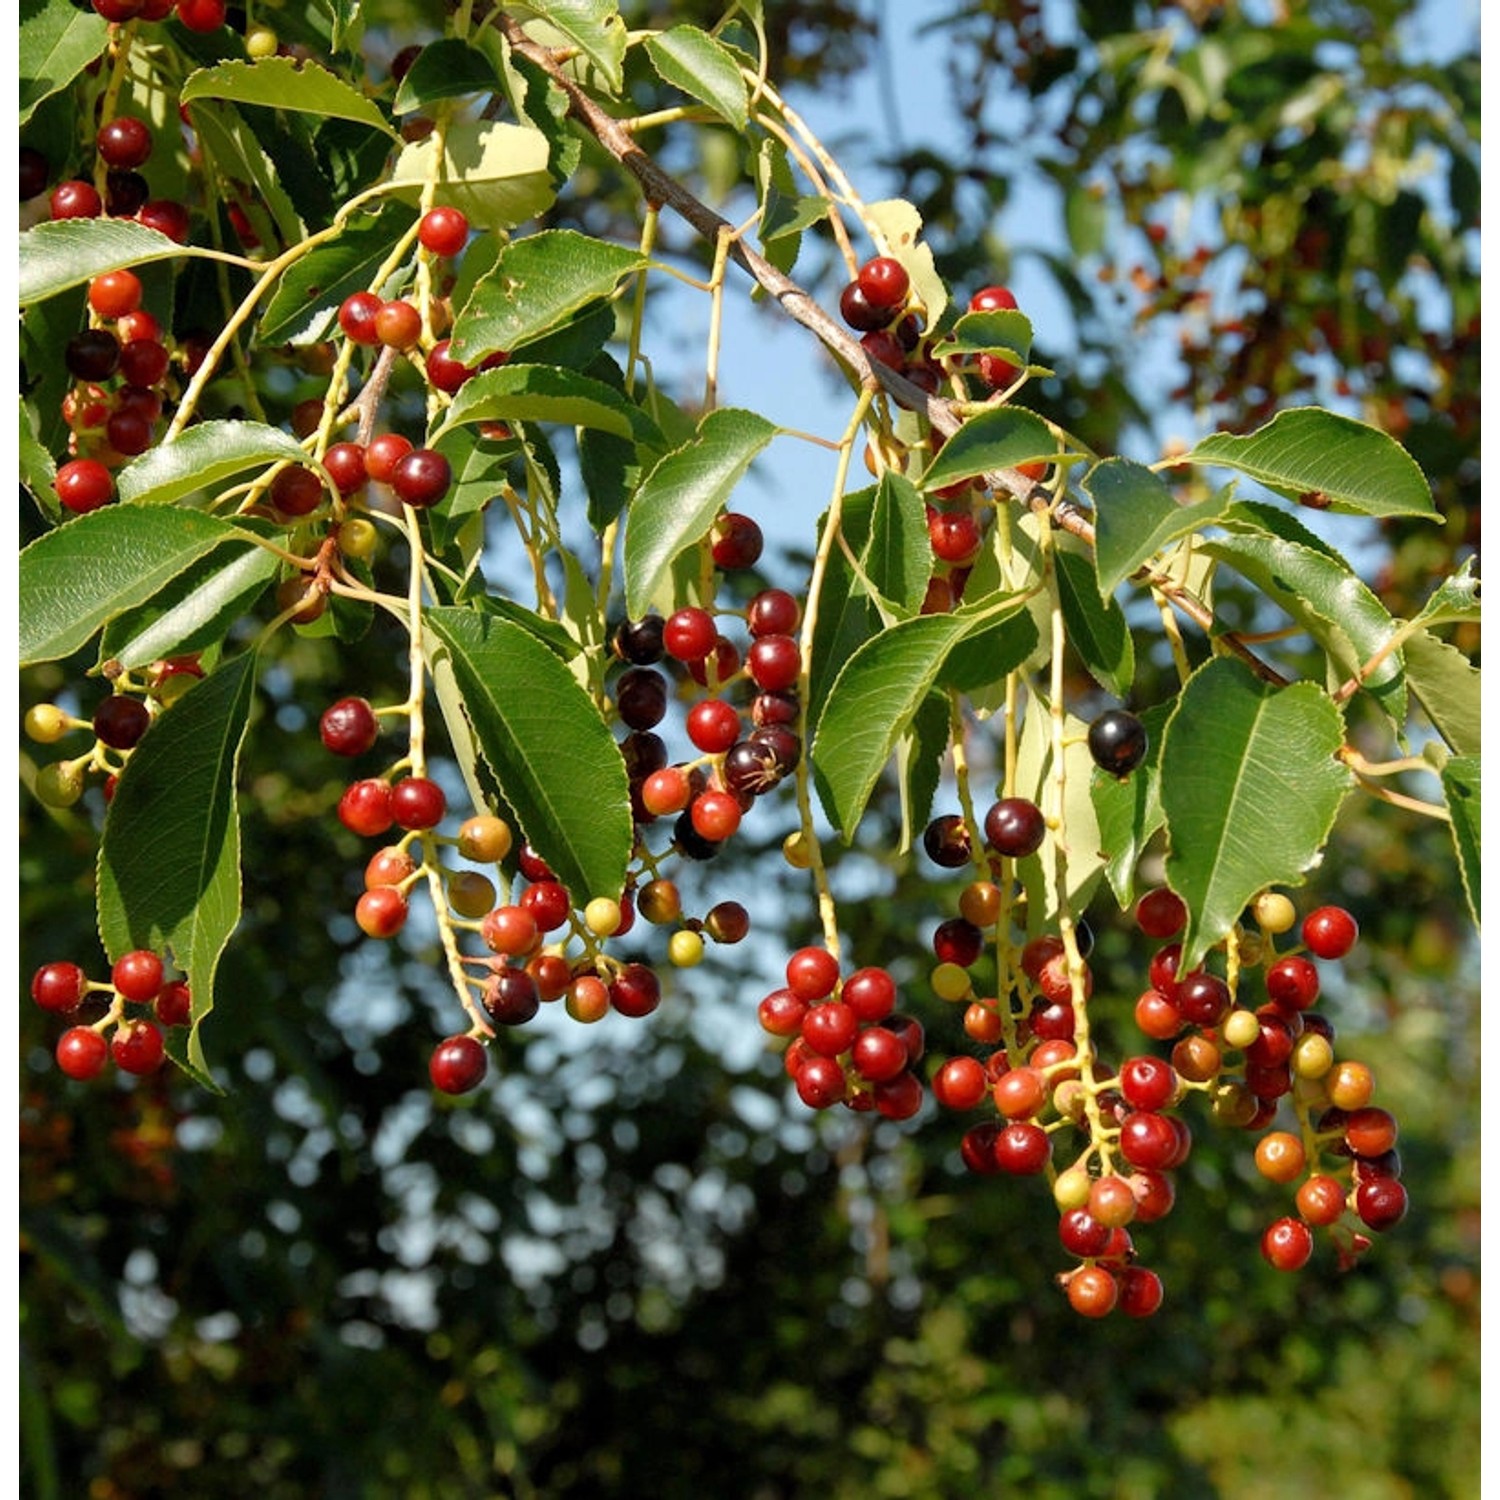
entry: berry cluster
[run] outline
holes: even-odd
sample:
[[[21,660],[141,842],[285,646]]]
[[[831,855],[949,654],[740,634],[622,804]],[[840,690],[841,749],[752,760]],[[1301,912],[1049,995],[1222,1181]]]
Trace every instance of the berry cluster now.
[[[114,963],[108,983],[90,981],[81,967],[69,961],[50,962],[37,970],[31,981],[31,995],[36,1004],[47,1012],[73,1018],[86,1006],[104,1005],[103,1013],[93,1022],[72,1024],[58,1039],[55,1049],[56,1064],[65,1075],[82,1082],[96,1078],[111,1060],[122,1072],[139,1076],[156,1072],[166,1056],[163,1029],[188,1025],[191,1019],[191,996],[188,985],[180,980],[167,980],[161,956],[145,949],[126,952]],[[129,1013],[127,1006],[151,1007],[151,1017]]]

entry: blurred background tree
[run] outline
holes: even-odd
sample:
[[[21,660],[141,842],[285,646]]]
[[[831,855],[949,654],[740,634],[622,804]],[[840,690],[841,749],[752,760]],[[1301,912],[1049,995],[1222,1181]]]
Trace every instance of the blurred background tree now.
[[[217,1497],[782,1496],[1270,1497],[1327,1492],[1359,1500],[1474,1494],[1478,1451],[1478,958],[1444,829],[1365,801],[1352,805],[1304,899],[1346,903],[1366,935],[1326,1008],[1373,1066],[1398,1118],[1413,1212],[1349,1275],[1323,1259],[1287,1278],[1260,1260],[1259,1230],[1287,1206],[1254,1172],[1246,1145],[1200,1119],[1174,1214],[1136,1237],[1169,1292],[1155,1319],[1082,1325],[1056,1290],[1056,1215],[1040,1183],[967,1177],[952,1120],[813,1119],[795,1100],[753,1017],[786,952],[814,930],[801,877],[763,873],[783,829],[711,871],[715,890],[751,904],[758,933],[733,957],[684,974],[647,1025],[537,1026],[505,1039],[499,1078],[470,1100],[434,1099],[425,1065],[447,1001],[416,922],[390,947],[363,942],[350,917],[364,855],[331,815],[342,784],[311,730],[320,709],[354,682],[371,697],[399,695],[402,641],[376,630],[355,648],[302,641],[294,675],[270,677],[244,772],[246,919],[229,956],[230,990],[205,1035],[229,1091],[216,1098],[170,1074],[119,1086],[70,1086],[52,1068],[43,1015],[23,1007],[21,1065],[21,1407],[25,1493],[41,1497]],[[1403,0],[1308,5],[994,0],[932,11],[949,76],[901,81],[894,10],[866,0],[791,0],[766,7],[792,100],[849,96],[871,69],[898,118],[946,110],[959,150],[906,147],[897,129],[863,130],[873,159],[847,161],[920,206],[943,273],[963,291],[998,280],[1039,288],[1038,345],[1059,371],[1024,398],[1103,450],[1156,455],[1173,432],[1255,426],[1277,405],[1310,399],[1372,419],[1406,441],[1432,481],[1444,527],[1365,523],[1378,588],[1401,615],[1478,542],[1477,26],[1432,38],[1434,7]],[[52,813],[26,798],[21,819],[21,978],[59,954],[88,963],[93,805]],[[956,909],[958,884],[867,853],[841,859],[835,882],[863,900],[856,950],[916,987],[933,926]],[[1124,1044],[1147,953],[1103,899],[1092,913],[1100,1023]],[[602,160],[553,221],[632,224],[635,204]],[[436,36],[441,16],[396,3],[371,8],[371,50]],[[717,2],[625,5],[633,23],[717,18]],[[55,694],[89,662],[33,671],[25,701]],[[956,1014],[926,1013],[933,1053],[964,1049]],[[1171,664],[1142,652],[1140,705]],[[723,176],[709,157],[676,165],[700,187]],[[799,559],[766,559],[766,581],[795,579]],[[798,274],[811,278],[828,248],[810,242]]]

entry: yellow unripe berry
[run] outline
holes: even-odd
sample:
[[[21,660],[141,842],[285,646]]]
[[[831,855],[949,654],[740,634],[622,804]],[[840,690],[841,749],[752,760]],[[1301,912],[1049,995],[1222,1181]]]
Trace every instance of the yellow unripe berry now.
[[[374,522],[365,517],[358,516],[345,519],[339,526],[337,537],[339,549],[343,555],[358,559],[366,559],[372,556],[378,544],[379,532]]]
[[[608,937],[615,933],[621,924],[622,912],[619,902],[611,897],[596,897],[589,901],[584,912],[585,924],[594,935],[600,937]]]
[[[958,1002],[967,999],[972,992],[971,981],[967,971],[959,965],[951,962],[944,962],[937,965],[932,972],[930,981],[934,992],[940,999],[951,1002]]]
[[[479,815],[465,821],[459,829],[457,844],[460,854],[466,859],[484,863],[494,863],[503,859],[512,846],[513,836],[509,825],[502,819],[489,815]]]
[[[245,43],[246,53],[253,61],[274,56],[278,50],[279,39],[274,31],[262,25],[254,25],[246,32]]]
[[[1312,1080],[1319,1080],[1325,1077],[1332,1068],[1334,1060],[1333,1047],[1326,1037],[1315,1033],[1306,1033],[1295,1042],[1291,1058],[1291,1069],[1297,1077]]]
[[[70,717],[62,710],[51,704],[38,704],[27,711],[23,723],[25,734],[35,742],[45,744],[55,743],[66,734],[71,726]]]
[[[447,885],[448,902],[456,914],[464,918],[477,919],[487,914],[496,905],[496,887],[486,876],[474,871],[458,871],[450,876]]]
[[[1251,913],[1263,932],[1273,935],[1283,934],[1292,928],[1296,920],[1295,907],[1289,898],[1280,892],[1267,890],[1258,895],[1251,905]]]
[[[1092,1181],[1086,1169],[1075,1165],[1058,1174],[1053,1187],[1053,1196],[1058,1209],[1065,1212],[1072,1209],[1084,1207],[1088,1203],[1092,1187]]]
[[[782,846],[783,857],[788,865],[795,869],[804,870],[810,868],[812,860],[811,848],[805,835],[800,830],[788,835]]]
[[[671,963],[678,968],[694,967],[701,962],[704,954],[704,941],[698,932],[683,929],[674,933],[669,941],[668,956]]]
[[[1242,1050],[1252,1045],[1260,1035],[1260,1023],[1255,1013],[1247,1009],[1241,1008],[1233,1011],[1226,1017],[1221,1029],[1221,1033],[1226,1044],[1238,1050]]]
[[[1326,1086],[1330,1101],[1337,1107],[1347,1111],[1362,1108],[1369,1103],[1374,1089],[1374,1077],[1367,1065],[1354,1061],[1346,1061],[1337,1065],[1326,1078]]]

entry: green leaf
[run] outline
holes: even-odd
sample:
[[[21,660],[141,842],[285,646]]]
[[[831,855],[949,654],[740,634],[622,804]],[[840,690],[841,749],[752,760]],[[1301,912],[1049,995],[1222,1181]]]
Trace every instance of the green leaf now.
[[[1215,522],[1233,497],[1229,489],[1194,506],[1180,505],[1165,482],[1146,466],[1125,459],[1108,459],[1092,468],[1081,484],[1095,506],[1095,548],[1098,590],[1102,598],[1110,598],[1119,585],[1171,542]]]
[[[473,94],[488,94],[500,91],[500,80],[493,64],[484,53],[455,38],[443,38],[424,47],[402,79],[392,107],[398,115],[426,109],[436,101]]]
[[[826,699],[838,672],[856,649],[882,628],[883,622],[863,580],[856,574],[841,546],[832,545],[819,594],[813,634],[812,667],[806,715],[808,738],[814,736]],[[850,551],[857,557],[868,549],[872,533],[876,489],[872,486],[844,494],[840,510],[840,529]],[[820,542],[829,518],[825,512],[818,524]]]
[[[954,689],[972,700],[995,694],[1003,698],[1005,679],[1010,672],[1020,669],[1039,644],[1037,628],[1024,600],[1023,607],[1013,612],[1009,611],[971,632],[951,650],[939,674],[938,685]],[[965,607],[970,610],[984,609],[986,601],[1001,596],[997,594],[972,598]]]
[[[65,0],[21,0],[18,35],[19,87],[19,125],[25,126],[40,102],[68,86],[105,49],[109,25],[93,11],[80,11]]]
[[[214,1006],[217,963],[240,917],[239,827],[235,790],[236,767],[254,696],[256,657],[248,652],[223,665],[160,715],[132,752],[119,778],[104,826],[98,862],[98,909],[101,940],[111,961],[133,948],[168,949],[187,978],[193,996],[188,1058],[205,1075],[208,1070],[198,1033]]]
[[[522,626],[464,608],[435,608],[425,614],[426,625],[446,650],[477,749],[494,775],[527,840],[542,855],[580,906],[596,895],[619,895],[634,837],[626,771],[616,743],[594,703],[556,654]]]
[[[373,100],[316,62],[276,56],[252,62],[233,60],[191,73],[183,84],[180,101],[185,105],[196,99],[215,99],[350,120],[378,129],[394,137],[396,133]]]
[[[376,216],[360,216],[350,220],[336,238],[315,248],[293,264],[281,277],[256,327],[256,343],[262,347],[287,344],[302,345],[317,342],[332,333],[342,301],[353,292],[370,289],[378,271],[416,216],[404,205],[388,204]]]
[[[1480,760],[1477,755],[1452,756],[1440,772],[1460,872],[1473,921],[1477,928],[1481,919],[1481,823]]]
[[[22,551],[18,562],[19,652],[22,665],[70,656],[111,618],[150,598],[210,550],[245,533],[217,518],[175,509],[149,511],[113,505],[77,518],[40,538]]]
[[[1221,433],[1203,439],[1186,457],[1188,461],[1234,468],[1293,502],[1314,494],[1332,510],[1375,516],[1406,516],[1438,520],[1429,485],[1415,461],[1390,436],[1367,424],[1318,408],[1299,408],[1281,412],[1267,425],[1244,437]]]
[[[1060,886],[1065,885],[1069,910],[1076,915],[1086,905],[1106,866],[1091,793],[1094,766],[1086,744],[1087,725],[1071,713],[1063,714],[1063,804],[1059,830],[1066,832],[1067,848],[1061,847],[1057,833],[1048,837],[1037,852],[1015,862],[1015,871],[1026,892],[1025,918],[1028,937],[1056,931],[1061,904]],[[1021,723],[1014,792],[1049,812],[1056,806],[1053,723],[1049,703],[1034,690]]]
[[[934,797],[941,780],[942,767],[949,747],[950,701],[945,693],[933,690],[918,708],[910,726],[897,748],[897,768],[901,802],[901,831],[896,855],[905,855],[930,820]]]
[[[121,501],[134,505],[162,506],[177,503],[192,495],[211,490],[233,476],[283,461],[309,464],[307,451],[289,434],[267,425],[248,421],[204,421],[188,427],[172,441],[150,449],[118,472],[117,485]]]
[[[890,626],[861,645],[840,669],[819,718],[811,757],[822,803],[832,823],[850,843],[881,772],[938,679],[952,651],[970,634],[985,629],[1021,607],[1019,601],[1009,598],[973,612],[920,616]]]
[[[868,541],[858,561],[874,588],[902,614],[914,614],[921,608],[932,573],[934,561],[923,496],[913,483],[890,468],[883,473],[876,489]]]
[[[219,99],[197,99],[189,117],[205,154],[220,177],[247,185],[250,190],[245,208],[258,232],[262,230],[257,221],[268,217],[283,246],[295,245],[307,236],[306,227],[283,183],[282,168],[269,152],[261,135],[249,124],[234,104]]]
[[[472,364],[497,351],[512,352],[560,325],[588,304],[613,295],[621,280],[645,264],[639,252],[611,245],[571,230],[544,231],[515,242],[503,252],[494,270],[476,285],[464,311],[452,329],[453,357]]]
[[[572,46],[578,48],[599,72],[601,82],[610,94],[619,94],[623,84],[623,59],[627,43],[626,29],[615,0],[526,0],[525,4],[513,4],[506,7],[520,18],[537,17],[544,25],[528,22],[525,29],[549,46],[556,46],[559,36]],[[547,36],[549,30],[557,35]]]
[[[482,613],[493,616],[524,629],[565,662],[574,661],[581,649],[580,643],[560,622],[537,613],[501,595],[488,594],[481,595],[469,602]]]
[[[434,543],[441,550],[449,546],[467,519],[485,510],[500,497],[512,464],[520,450],[520,440],[514,437],[502,440],[482,438],[474,428],[454,426],[428,444],[449,460],[451,471],[450,487],[441,504],[430,513]]]
[[[930,492],[989,471],[1010,468],[1024,462],[1056,458],[1057,441],[1041,418],[1019,407],[1002,406],[984,412],[966,422],[948,439],[922,478],[922,489]]]
[[[1269,885],[1296,886],[1317,861],[1352,777],[1336,756],[1345,736],[1341,711],[1320,688],[1308,682],[1277,689],[1257,679],[1245,665],[1231,658],[1215,658],[1195,672],[1183,689],[1165,732],[1161,756],[1160,797],[1168,831],[1167,882],[1188,905],[1189,922],[1182,939],[1182,970],[1196,967],[1207,948],[1224,938],[1255,894]]]
[[[37,303],[71,287],[82,285],[105,272],[128,266],[135,267],[152,261],[187,256],[213,257],[213,252],[196,247],[181,245],[157,231],[129,220],[99,218],[46,221],[34,226],[19,237],[18,300],[22,307]]]
[[[542,364],[516,363],[478,374],[463,384],[434,436],[439,436],[460,425],[493,421],[520,422],[547,422],[591,428],[657,446],[662,438],[650,418],[627,397],[604,383],[570,370]]]
[[[1472,573],[1473,557],[1466,557],[1457,573],[1446,579],[1434,590],[1421,609],[1412,619],[1412,623],[1428,627],[1439,624],[1480,621],[1481,615],[1479,595],[1479,579]]]
[[[1023,366],[1029,361],[1033,331],[1030,319],[1017,309],[997,309],[963,314],[957,321],[950,336],[941,342],[940,351],[943,356],[985,353],[995,353]]]
[[[1133,641],[1122,609],[1114,599],[1100,600],[1092,557],[1060,546],[1054,554],[1059,595],[1067,638],[1090,675],[1113,696],[1127,699],[1133,686],[1135,667]]]
[[[706,105],[736,130],[744,132],[748,118],[747,89],[734,53],[696,26],[679,25],[647,37],[646,48],[654,67],[664,81]]]
[[[60,517],[61,509],[52,486],[56,475],[56,465],[51,454],[38,438],[33,422],[33,415],[22,398],[19,410],[18,440],[19,476],[22,483],[35,499],[42,510],[54,521]]]
[[[476,230],[508,230],[544,212],[554,200],[555,191],[549,167],[548,137],[531,127],[506,122],[453,120],[442,136],[443,157],[438,162],[439,138],[435,135],[405,145],[395,158],[388,190],[413,204],[419,201],[425,184],[435,176],[437,180],[435,203],[460,209]]]
[[[1148,731],[1147,756],[1128,777],[1121,779],[1094,768],[1091,779],[1090,792],[1098,827],[1100,849],[1106,861],[1105,872],[1122,911],[1135,900],[1135,877],[1139,860],[1151,838],[1165,823],[1160,801],[1160,761],[1165,725],[1176,704],[1171,702],[1152,706],[1138,715]]]
[[[1403,645],[1407,685],[1451,750],[1458,755],[1480,754],[1482,705],[1481,674],[1460,651],[1424,630],[1407,637]]]
[[[645,477],[630,505],[624,548],[626,600],[631,617],[639,618],[654,604],[665,608],[672,604],[668,589],[672,564],[680,554],[701,541],[751,463],[777,432],[775,425],[752,412],[722,407],[705,416],[690,444],[666,454]]]
[[[105,626],[100,645],[100,661],[115,660],[129,670],[169,657],[199,651],[223,641],[232,625],[245,615],[276,576],[280,560],[264,547],[231,539],[196,561],[141,606],[115,618]]]
[[[1396,634],[1397,623],[1345,561],[1321,547],[1316,548],[1262,531],[1245,530],[1241,520],[1270,511],[1269,507],[1236,506],[1222,519],[1232,534],[1202,542],[1202,551],[1233,568],[1294,619],[1328,655],[1333,670],[1340,679],[1352,677]],[[1400,727],[1407,712],[1403,653],[1397,647],[1361,683]]]

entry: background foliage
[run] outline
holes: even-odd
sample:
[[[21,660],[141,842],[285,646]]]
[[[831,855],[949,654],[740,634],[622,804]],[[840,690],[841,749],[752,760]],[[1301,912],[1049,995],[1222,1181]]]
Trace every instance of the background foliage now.
[[[245,906],[211,1031],[231,1092],[217,1099],[170,1072],[127,1087],[75,1088],[51,1069],[41,1015],[22,1007],[22,1433],[27,1493],[103,1497],[619,1495],[1248,1497],[1338,1490],[1358,1500],[1473,1493],[1478,1444],[1478,962],[1445,831],[1364,801],[1340,825],[1308,897],[1346,903],[1368,935],[1327,1007],[1342,1034],[1356,1034],[1399,1118],[1413,1212],[1352,1275],[1323,1262],[1282,1278],[1255,1253],[1261,1226],[1283,1208],[1238,1143],[1202,1123],[1174,1215],[1144,1235],[1170,1289],[1157,1319],[1082,1327],[1053,1288],[1056,1218],[1040,1184],[972,1179],[959,1170],[953,1130],[808,1120],[752,1017],[777,949],[685,975],[646,1029],[535,1029],[507,1039],[504,1080],[472,1102],[434,1100],[425,1073],[443,995],[420,929],[377,949],[348,920],[362,857],[332,815],[342,784],[312,732],[318,711],[350,684],[399,694],[402,640],[378,627],[355,646],[308,640],[262,685],[265,718],[243,762]],[[1403,0],[1332,6],[1021,4],[961,6],[937,21],[953,70],[931,107],[952,108],[969,144],[945,157],[899,149],[883,166],[923,212],[943,273],[961,286],[1010,278],[1030,258],[1052,279],[1067,315],[1038,332],[1062,374],[1040,386],[1040,406],[1108,452],[1160,442],[1164,397],[1206,429],[1232,409],[1247,428],[1277,404],[1308,396],[1376,420],[1407,442],[1433,484],[1444,527],[1367,522],[1392,610],[1412,609],[1478,538],[1477,48],[1440,67],[1413,61]],[[89,956],[94,806],[55,813],[23,801],[20,981],[57,954]],[[866,896],[858,950],[915,974],[924,938],[958,898],[922,870],[860,854],[834,871],[839,890]],[[879,7],[799,0],[770,7],[784,76],[829,91],[879,61]],[[728,867],[712,867],[715,890],[754,901],[757,927],[794,943],[815,929],[802,884]],[[550,222],[601,233],[630,222],[631,200],[602,160],[559,201]],[[1123,1033],[1146,953],[1105,910],[1093,966]],[[1038,173],[1054,185],[1069,243],[1021,245],[1004,233],[1011,196]],[[393,5],[368,12],[372,48],[429,36],[440,18]],[[24,700],[52,697],[89,667],[82,658],[32,670]],[[640,5],[637,20],[715,19],[717,5]],[[1148,659],[1137,670],[1141,704],[1171,663]],[[51,106],[22,131],[66,133]],[[712,187],[708,157],[681,169]]]

